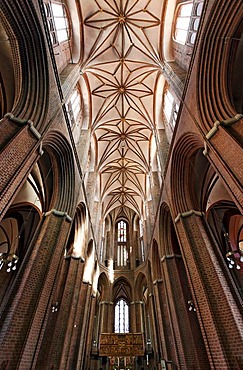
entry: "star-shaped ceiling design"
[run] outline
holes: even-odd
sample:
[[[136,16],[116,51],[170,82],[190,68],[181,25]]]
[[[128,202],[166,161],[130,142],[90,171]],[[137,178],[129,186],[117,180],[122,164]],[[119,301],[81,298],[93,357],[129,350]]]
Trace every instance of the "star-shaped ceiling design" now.
[[[92,98],[92,133],[96,136],[98,151],[98,169],[101,180],[101,198],[104,215],[117,207],[127,207],[132,209],[141,217],[143,205],[146,200],[146,178],[150,171],[150,151],[154,125],[153,101],[154,97],[155,80],[161,65],[158,51],[159,45],[161,2],[154,0],[84,0],[82,6],[84,25],[84,55],[82,67],[82,72],[88,76]]]

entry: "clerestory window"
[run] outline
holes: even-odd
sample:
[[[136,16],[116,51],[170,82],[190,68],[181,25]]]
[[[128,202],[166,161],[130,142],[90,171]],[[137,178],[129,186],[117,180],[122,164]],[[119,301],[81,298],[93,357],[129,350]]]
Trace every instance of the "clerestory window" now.
[[[74,127],[77,122],[79,114],[80,114],[81,110],[81,96],[79,91],[77,87],[72,94],[68,103],[67,104],[67,111],[69,116],[70,122],[72,127]]]
[[[200,17],[202,13],[203,5],[203,0],[195,0],[193,3],[192,1],[179,4],[177,8],[176,14],[174,34],[174,40],[182,44],[189,44],[193,45],[195,42],[197,32],[199,27]]]
[[[68,21],[65,8],[63,4],[54,2],[46,2],[48,3],[44,3],[47,20],[53,46],[57,45],[62,42],[67,41],[69,38],[69,30]]]
[[[129,331],[129,308],[127,302],[123,299],[119,299],[121,300],[118,300],[115,306],[115,333],[128,333]]]
[[[166,90],[164,94],[163,104],[163,108],[164,116],[168,125],[171,130],[172,131],[173,131],[176,124],[177,116],[179,108],[179,107],[175,102],[173,97],[169,90]]]
[[[117,265],[120,266],[126,266],[127,264],[128,257],[127,248],[127,225],[125,221],[119,221],[117,225]]]

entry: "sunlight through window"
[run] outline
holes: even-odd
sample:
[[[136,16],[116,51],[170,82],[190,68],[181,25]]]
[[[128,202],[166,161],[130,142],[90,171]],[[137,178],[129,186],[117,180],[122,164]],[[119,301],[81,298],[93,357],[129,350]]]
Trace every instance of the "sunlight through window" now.
[[[123,299],[121,299],[116,303],[115,308],[115,333],[128,333],[129,331],[129,308],[127,302]]]

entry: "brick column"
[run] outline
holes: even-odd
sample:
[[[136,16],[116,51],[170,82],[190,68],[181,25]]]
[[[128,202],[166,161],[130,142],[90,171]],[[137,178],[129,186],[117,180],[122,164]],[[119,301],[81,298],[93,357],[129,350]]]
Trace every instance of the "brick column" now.
[[[239,120],[232,117],[232,119],[220,122],[216,121],[213,127],[206,136],[204,155],[207,156],[209,161],[213,163],[215,168],[217,168],[217,172],[221,174],[224,179],[227,190],[230,194],[235,203],[242,212],[243,210],[243,195],[242,188],[243,182],[242,159],[243,155],[242,142],[236,140],[233,135],[228,134],[226,127],[237,127],[239,137],[243,135],[243,117]],[[232,121],[232,124],[227,126],[227,121]],[[225,144],[227,141],[227,150],[225,150]],[[222,123],[225,127],[221,126]]]
[[[196,323],[190,320],[188,308],[183,289],[183,283],[185,284],[186,280],[182,266],[181,256],[173,255],[169,256],[163,256],[162,261],[163,273],[166,286],[167,295],[170,326],[171,326],[176,355],[173,361],[177,361],[177,364],[180,369],[189,369],[194,367],[197,369],[204,369],[208,367],[207,360],[202,340],[201,344],[197,339],[198,329]],[[197,345],[199,345],[201,354],[198,357],[197,349]],[[200,361],[200,356],[203,360],[202,364]]]
[[[85,369],[89,369],[90,367],[91,357],[90,355],[92,351],[92,349],[96,349],[97,348],[96,346],[98,342],[98,341],[94,335],[94,331],[96,323],[95,321],[95,317],[96,301],[95,297],[92,294],[91,303],[89,317],[88,323],[88,327],[85,352],[84,357],[83,368]],[[97,340],[97,343],[93,343],[93,340]]]
[[[76,368],[75,366],[77,362],[80,337],[84,323],[86,319],[84,316],[85,308],[85,303],[89,298],[89,284],[84,284],[82,280],[84,268],[84,264],[79,262],[78,262],[78,266],[75,284],[73,299],[71,303],[71,307],[69,311],[69,321],[65,338],[65,341],[62,353],[60,368],[69,369]],[[72,261],[76,263],[77,261]]]
[[[179,237],[181,241],[183,255],[193,295],[198,317],[203,335],[207,351],[211,369],[237,369],[237,358],[243,355],[243,348],[242,312],[242,308],[236,299],[237,295],[233,296],[233,287],[229,286],[229,276],[226,265],[222,258],[219,265],[219,260],[222,256],[216,256],[216,247],[212,244],[212,240],[203,215],[195,211],[188,211],[183,214],[179,214],[175,220]]]
[[[73,348],[72,337],[79,331],[82,324],[82,320],[80,317],[77,322],[77,314],[80,290],[80,286],[82,283],[84,264],[77,259],[70,258],[63,261],[63,265],[67,265],[63,268],[64,272],[57,277],[58,281],[53,297],[52,302],[58,304],[56,312],[53,312],[49,315],[39,352],[35,365],[35,369],[42,369],[43,367],[54,366],[57,368],[65,368],[68,357],[73,353]]]
[[[156,337],[157,353],[159,357],[159,361],[162,358],[169,358],[166,356],[165,337],[165,336],[163,324],[163,318],[162,320],[163,315],[162,311],[161,302],[163,299],[161,292],[160,286],[163,282],[161,279],[159,280],[155,280],[153,283],[153,291],[154,293],[152,298],[153,298],[151,303],[152,303],[154,318],[154,332],[156,333]]]
[[[163,359],[172,361],[177,364],[178,361],[176,347],[174,344],[175,339],[173,333],[170,313],[170,309],[166,290],[165,281],[161,279],[154,282],[154,294],[155,300],[157,321],[161,354]]]
[[[141,333],[140,332],[144,333],[143,319],[143,315],[144,303],[141,301],[135,301],[130,303],[132,304],[130,305],[131,309],[131,322],[132,326],[131,331],[135,333],[137,332]]]
[[[87,348],[86,349],[88,330],[89,330],[90,318],[91,307],[92,299],[92,288],[91,284],[83,283],[83,291],[80,300],[81,298],[80,305],[82,300],[82,308],[83,306],[82,312],[83,322],[82,329],[80,333],[79,340],[77,344],[79,348],[78,351],[77,361],[75,361],[76,368],[73,362],[72,366],[73,365],[70,369],[77,368],[75,369],[80,369],[84,368],[84,364],[86,352]]]
[[[69,218],[65,213],[63,217],[54,215],[52,212],[44,219],[41,231],[35,245],[22,263],[21,267],[17,274],[16,282],[12,289],[11,295],[8,303],[1,314],[2,329],[0,335],[1,351],[9,361],[8,366],[12,368],[24,369],[29,368],[35,353],[37,343],[48,307],[50,307],[50,300],[53,286],[57,272],[64,254],[64,248],[70,226]]]
[[[0,180],[0,222],[7,210],[9,205],[20,189],[26,177],[33,165],[38,159],[42,153],[42,150],[40,146],[40,135],[34,127],[32,121],[25,121],[15,118],[11,113],[8,118],[1,119],[0,130],[0,146],[1,150],[0,155],[0,171],[1,175]],[[2,141],[2,137],[6,134],[8,138],[8,142]]]
[[[113,321],[114,316],[113,309],[113,302],[107,301],[104,301],[100,302],[100,333],[104,333],[113,332]],[[112,311],[112,316],[111,313],[111,309]],[[112,321],[111,319],[112,317]]]

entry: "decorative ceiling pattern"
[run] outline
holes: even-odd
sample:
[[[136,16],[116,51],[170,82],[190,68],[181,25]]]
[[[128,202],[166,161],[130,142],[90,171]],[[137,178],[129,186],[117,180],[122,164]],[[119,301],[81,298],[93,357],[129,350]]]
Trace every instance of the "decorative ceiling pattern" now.
[[[83,2],[82,6],[84,23],[84,59],[82,67],[82,72],[87,74],[89,80],[92,96],[92,132],[97,139],[98,155],[98,168],[101,180],[101,197],[104,215],[117,207],[128,207],[132,209],[140,216],[146,199],[146,178],[150,171],[150,148],[154,125],[153,112],[154,85],[158,70],[162,67],[158,52],[159,48],[161,1],[151,0],[90,0]]]

